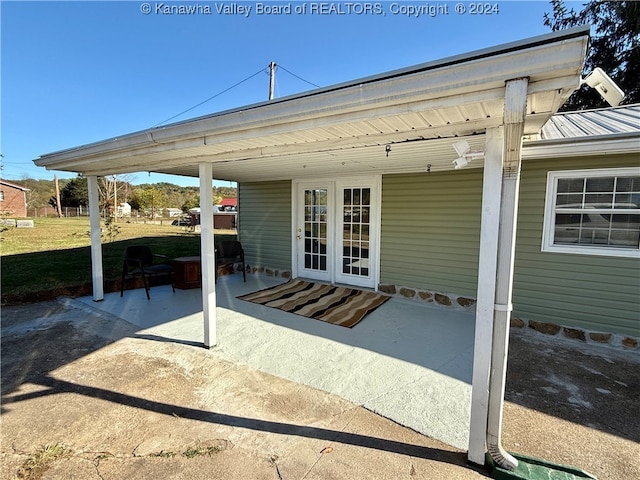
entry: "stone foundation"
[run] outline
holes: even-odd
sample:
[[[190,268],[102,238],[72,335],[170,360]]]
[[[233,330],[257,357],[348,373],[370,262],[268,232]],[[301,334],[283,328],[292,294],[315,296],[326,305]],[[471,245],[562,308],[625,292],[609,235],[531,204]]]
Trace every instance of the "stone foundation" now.
[[[468,311],[475,311],[476,299],[446,293],[423,290],[387,284],[380,284],[378,290],[382,293],[412,300],[423,303],[433,304],[454,309]]]
[[[258,266],[254,266],[246,265],[246,274],[256,274],[265,275],[271,277],[279,277],[288,279],[291,278],[291,271],[285,270],[274,269],[266,267]]]
[[[629,336],[604,332],[593,332],[579,328],[566,326],[553,323],[518,318],[512,316],[510,325],[512,328],[523,329],[541,334],[569,339],[588,344],[598,344],[626,350],[634,350],[640,352],[640,339]],[[381,293],[422,303],[433,304],[441,307],[472,312],[475,312],[476,299],[447,293],[427,291],[413,288],[388,284],[380,284],[378,289]]]
[[[619,349],[640,351],[638,339],[630,336],[603,332],[593,332],[579,328],[564,326],[552,323],[541,322],[512,317],[511,322],[511,327],[514,328],[531,330],[541,334],[569,339],[581,342],[587,344],[595,344],[604,345]]]

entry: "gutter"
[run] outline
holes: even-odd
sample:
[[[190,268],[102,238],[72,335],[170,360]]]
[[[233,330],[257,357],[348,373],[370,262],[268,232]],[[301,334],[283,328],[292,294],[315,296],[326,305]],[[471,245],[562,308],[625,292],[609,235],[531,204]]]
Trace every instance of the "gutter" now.
[[[82,152],[82,157],[90,157],[120,150],[144,148],[155,144],[206,137],[212,129],[218,129],[217,134],[224,133],[228,127],[237,130],[237,126],[244,124],[246,128],[260,127],[266,123],[270,125],[292,121],[292,117],[302,117],[302,120],[315,119],[322,108],[322,96],[329,96],[329,99],[344,101],[344,96],[355,104],[346,106],[348,111],[364,107],[359,102],[379,102],[384,98],[389,98],[389,92],[380,97],[378,93],[371,91],[372,98],[362,98],[363,87],[381,84],[386,81],[423,74],[445,68],[465,64],[472,65],[482,60],[520,52],[527,49],[547,46],[553,43],[569,41],[590,34],[588,25],[566,30],[476,51],[414,66],[359,79],[274,100],[255,104],[174,123],[166,126],[147,129],[117,137],[45,154],[34,160],[35,165],[52,168],[77,157],[78,152]],[[249,116],[255,125],[249,127],[243,119],[244,115]],[[300,106],[293,112],[285,108],[291,104]],[[415,87],[410,87],[408,93],[416,95]]]
[[[548,159],[552,158],[619,154],[630,153],[636,153],[640,151],[640,131],[614,134],[567,138],[547,139],[524,142],[522,155],[524,159]]]

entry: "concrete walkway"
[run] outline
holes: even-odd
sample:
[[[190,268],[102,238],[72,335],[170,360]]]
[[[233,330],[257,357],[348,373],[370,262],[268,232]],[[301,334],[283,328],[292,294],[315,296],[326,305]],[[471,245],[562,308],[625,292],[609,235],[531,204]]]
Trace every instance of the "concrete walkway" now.
[[[244,284],[240,275],[220,277],[217,284],[218,320],[218,345],[207,354],[334,394],[419,432],[463,450],[468,448],[468,439],[474,330],[474,317],[470,313],[443,309],[394,298],[369,315],[351,330],[239,300],[237,296],[282,283],[283,279],[251,275]],[[124,319],[140,328],[136,337],[201,346],[203,340],[203,322],[200,290],[177,290],[174,294],[167,285],[151,288],[151,301],[147,300],[143,290],[126,291],[122,299],[118,293],[106,294],[103,302],[94,302],[88,297],[68,301]]]

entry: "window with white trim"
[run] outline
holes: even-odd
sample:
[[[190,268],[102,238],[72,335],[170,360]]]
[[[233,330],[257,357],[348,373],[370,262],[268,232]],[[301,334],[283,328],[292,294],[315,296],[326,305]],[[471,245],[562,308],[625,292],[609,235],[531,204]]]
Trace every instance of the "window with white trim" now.
[[[632,257],[640,257],[640,168],[622,168],[573,171],[548,172],[543,240],[542,251],[598,255]]]

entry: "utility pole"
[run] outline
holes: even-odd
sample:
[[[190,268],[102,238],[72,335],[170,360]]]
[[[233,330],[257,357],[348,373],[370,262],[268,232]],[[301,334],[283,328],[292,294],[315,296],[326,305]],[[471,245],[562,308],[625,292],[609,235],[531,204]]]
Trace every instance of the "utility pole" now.
[[[277,67],[276,63],[272,61],[269,65],[270,73],[269,97],[269,100],[273,100],[274,96],[275,75],[276,67]]]
[[[118,210],[117,193],[117,175],[114,175],[113,178],[114,198],[114,218],[112,222],[117,223]]]
[[[63,216],[61,209],[61,200],[60,195],[59,184],[57,175],[54,175],[54,180],[56,196],[56,200],[58,215],[61,219]]]

